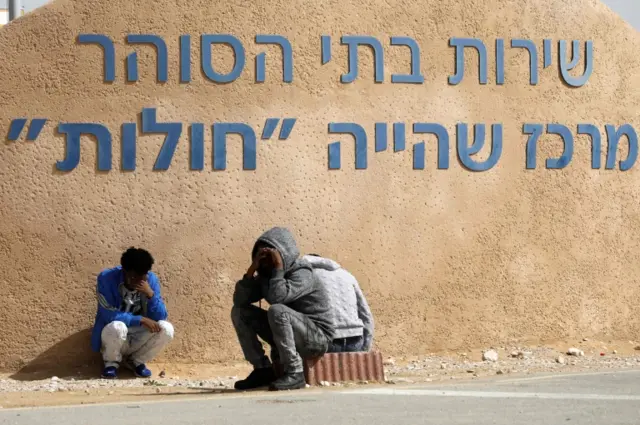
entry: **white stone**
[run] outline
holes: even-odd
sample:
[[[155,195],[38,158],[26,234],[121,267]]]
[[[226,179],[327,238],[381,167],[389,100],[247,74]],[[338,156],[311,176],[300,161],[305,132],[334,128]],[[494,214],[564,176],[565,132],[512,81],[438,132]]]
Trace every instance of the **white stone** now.
[[[565,358],[561,355],[556,358],[556,362],[560,364],[565,364],[566,362]]]
[[[582,350],[572,347],[567,351],[567,354],[573,356],[584,356],[584,352]]]
[[[483,357],[482,357],[484,361],[489,361],[494,362],[498,361],[498,356],[499,358],[497,351],[493,350],[488,350],[483,353]]]

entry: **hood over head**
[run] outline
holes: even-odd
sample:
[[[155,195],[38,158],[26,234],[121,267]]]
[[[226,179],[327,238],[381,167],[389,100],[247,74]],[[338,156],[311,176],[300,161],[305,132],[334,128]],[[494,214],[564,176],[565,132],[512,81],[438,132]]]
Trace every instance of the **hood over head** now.
[[[324,269],[331,271],[337,270],[337,269],[341,268],[340,264],[335,261],[331,259],[318,256],[314,255],[306,255],[302,258],[306,260],[312,265],[313,268]]]
[[[273,227],[262,234],[256,241],[252,250],[252,261],[256,254],[258,242],[263,242],[275,248],[280,254],[282,258],[285,271],[291,268],[299,257],[300,253],[293,235],[287,228],[281,227]]]

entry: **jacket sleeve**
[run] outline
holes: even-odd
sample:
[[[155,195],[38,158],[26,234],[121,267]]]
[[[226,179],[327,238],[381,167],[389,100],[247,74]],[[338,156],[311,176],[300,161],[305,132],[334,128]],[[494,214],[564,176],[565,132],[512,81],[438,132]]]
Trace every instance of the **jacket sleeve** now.
[[[284,270],[274,269],[269,284],[265,299],[270,305],[279,304],[287,304],[295,300],[307,291],[314,278],[312,270],[308,268],[301,268],[289,274],[286,279]]]
[[[363,333],[363,351],[370,351],[372,344],[374,332],[374,320],[371,311],[364,295],[357,281],[354,278],[354,288],[356,293],[358,314],[359,317],[362,321],[364,326]]]
[[[155,321],[166,320],[168,316],[166,306],[163,299],[162,299],[160,286],[159,284],[159,280],[155,274],[151,274],[149,278],[149,283],[154,293],[153,297],[147,300],[147,316],[151,319]]]
[[[233,297],[233,306],[246,306],[259,301],[262,299],[262,291],[259,282],[255,279],[244,276],[241,280],[237,281]]]
[[[119,321],[123,322],[128,326],[139,326],[142,316],[134,315],[130,313],[120,311],[117,307],[113,296],[103,275],[99,275],[97,279],[97,284],[98,316],[106,323],[110,323],[114,321]]]

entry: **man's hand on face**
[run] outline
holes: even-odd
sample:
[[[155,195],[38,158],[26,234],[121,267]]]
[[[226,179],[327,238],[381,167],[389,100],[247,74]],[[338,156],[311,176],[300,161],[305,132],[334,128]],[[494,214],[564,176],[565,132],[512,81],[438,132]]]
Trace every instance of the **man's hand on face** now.
[[[142,317],[141,321],[141,325],[148,329],[151,333],[156,333],[161,331],[160,325],[155,321],[146,317]]]
[[[143,280],[141,281],[133,284],[133,288],[137,291],[144,294],[149,298],[153,297],[154,293],[148,282],[149,281]]]
[[[266,249],[263,248],[259,249],[252,263],[246,273],[246,277],[253,278],[260,265],[260,261],[263,259],[266,254],[265,250]]]
[[[275,268],[281,270],[283,269],[283,263],[282,258],[280,254],[276,249],[270,248],[267,251],[267,252]]]

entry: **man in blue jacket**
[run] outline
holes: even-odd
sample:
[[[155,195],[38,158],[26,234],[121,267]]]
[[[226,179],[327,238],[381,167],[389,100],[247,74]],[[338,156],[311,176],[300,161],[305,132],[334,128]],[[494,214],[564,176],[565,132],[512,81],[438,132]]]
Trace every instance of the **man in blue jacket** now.
[[[139,377],[151,377],[151,371],[144,365],[157,356],[173,338],[174,332],[173,326],[167,321],[167,310],[161,295],[158,277],[151,270],[154,260],[150,253],[143,249],[138,249],[131,247],[121,255],[121,265],[104,270],[97,276],[97,292],[98,306],[91,341],[92,351],[101,352],[105,366],[102,374],[103,378],[113,379],[117,377],[117,370],[122,363]]]

